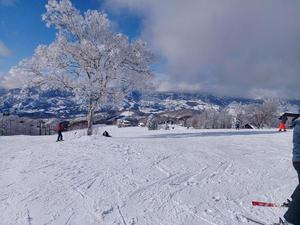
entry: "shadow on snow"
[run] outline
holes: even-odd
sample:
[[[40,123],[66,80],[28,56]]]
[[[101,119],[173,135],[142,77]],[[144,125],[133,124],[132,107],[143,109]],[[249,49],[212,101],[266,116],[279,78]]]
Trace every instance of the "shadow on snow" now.
[[[233,131],[228,132],[222,131],[218,131],[220,132],[208,132],[188,133],[175,133],[163,134],[151,135],[140,137],[141,138],[185,138],[200,137],[204,137],[223,136],[237,136],[250,135],[269,134],[278,134],[278,131],[237,131],[233,132]]]

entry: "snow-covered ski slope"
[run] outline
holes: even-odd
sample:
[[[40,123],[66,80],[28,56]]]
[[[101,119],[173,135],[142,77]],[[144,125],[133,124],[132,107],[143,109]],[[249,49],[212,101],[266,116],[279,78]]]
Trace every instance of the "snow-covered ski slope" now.
[[[98,134],[91,137],[83,136],[83,131],[64,133],[65,142],[55,142],[56,136],[44,136],[40,137],[24,136],[0,137],[0,225],[7,225],[120,225],[233,225],[250,224],[242,215],[273,223],[284,213],[284,209],[254,208],[250,205],[252,200],[283,202],[290,195],[297,183],[296,175],[291,164],[292,132],[279,133],[274,130],[196,130],[177,127],[173,130],[148,131],[144,128],[132,128],[98,127]],[[106,129],[113,137],[109,139],[100,135]]]

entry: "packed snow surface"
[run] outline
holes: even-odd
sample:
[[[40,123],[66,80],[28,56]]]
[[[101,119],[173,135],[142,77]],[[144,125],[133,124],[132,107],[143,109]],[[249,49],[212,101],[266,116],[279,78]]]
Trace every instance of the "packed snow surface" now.
[[[168,130],[149,131],[142,127],[128,128],[110,127],[99,127],[95,135],[90,137],[84,135],[84,130],[64,133],[65,142],[55,142],[56,136],[22,136],[0,137],[0,225],[7,225],[103,225],[232,225],[251,224],[242,215],[249,216],[268,222],[275,222],[286,210],[275,208],[255,208],[250,205],[252,200],[283,202],[289,197],[297,183],[296,174],[291,163],[292,131],[280,133],[275,130],[195,130],[178,127]],[[114,137],[106,138],[101,135],[105,129]]]

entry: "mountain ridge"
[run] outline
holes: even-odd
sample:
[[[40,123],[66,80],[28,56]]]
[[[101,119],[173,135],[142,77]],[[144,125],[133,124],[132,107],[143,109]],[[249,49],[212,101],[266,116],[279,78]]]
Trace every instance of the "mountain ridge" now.
[[[155,92],[143,95],[137,92],[133,92],[129,97],[124,100],[122,105],[118,108],[110,106],[103,107],[97,112],[122,111],[136,111],[144,114],[157,113],[168,111],[175,111],[181,109],[192,109],[196,110],[213,109],[219,110],[229,106],[231,104],[240,104],[244,105],[256,103],[256,104],[260,104],[264,101],[256,99],[222,96],[215,96],[211,94],[201,93],[167,92]],[[47,90],[45,91],[33,89],[29,90],[26,94],[22,93],[21,89],[12,89],[10,90],[0,89],[0,113],[9,112],[14,115],[31,117],[34,118],[43,118],[60,117],[71,118],[86,114],[86,110],[84,109],[84,105],[77,103],[72,94],[67,92],[56,90]],[[287,100],[285,109],[297,110],[300,105],[300,100]]]

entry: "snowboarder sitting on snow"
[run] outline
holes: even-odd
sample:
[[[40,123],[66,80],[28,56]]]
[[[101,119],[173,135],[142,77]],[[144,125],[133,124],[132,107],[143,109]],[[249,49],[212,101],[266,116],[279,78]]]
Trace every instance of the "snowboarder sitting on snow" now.
[[[63,127],[62,123],[59,123],[57,127],[58,134],[57,141],[58,142],[59,141],[63,141],[62,131],[64,130]]]
[[[279,118],[281,121],[279,125],[279,131],[278,129],[279,133],[281,131],[286,131],[286,123],[288,119],[287,116],[280,116]]]
[[[107,131],[104,131],[102,135],[106,137],[111,137]]]
[[[289,207],[287,211],[284,216],[284,217],[286,221],[285,225],[286,224],[300,225],[300,119],[297,119],[293,121],[294,130],[293,133],[293,165],[298,175],[298,181],[299,181],[298,185],[293,193],[291,197],[292,201],[289,202],[288,207]]]

